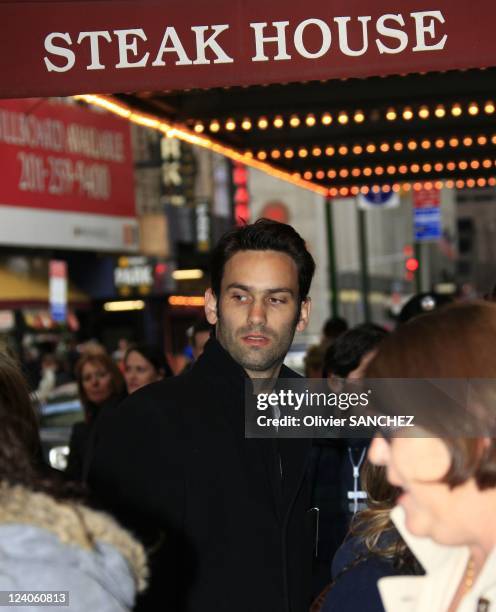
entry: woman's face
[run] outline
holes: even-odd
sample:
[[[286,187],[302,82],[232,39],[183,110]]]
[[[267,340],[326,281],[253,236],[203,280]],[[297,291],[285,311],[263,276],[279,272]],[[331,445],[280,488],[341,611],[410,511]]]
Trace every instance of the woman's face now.
[[[99,361],[89,362],[84,364],[81,375],[82,381],[82,386],[89,401],[95,404],[100,404],[104,402],[111,396],[113,391],[112,384],[112,378],[110,373]]]
[[[159,380],[163,378],[163,374],[157,371],[153,365],[140,353],[136,351],[130,351],[126,359],[124,375],[128,392],[129,394],[146,385]]]
[[[476,486],[472,479],[452,489],[447,484],[439,482],[447,473],[451,464],[449,451],[442,439],[431,437],[422,438],[418,437],[403,438],[395,437],[388,441],[378,435],[372,442],[369,451],[369,459],[373,464],[386,466],[388,481],[394,486],[399,487],[402,491],[397,501],[405,510],[407,528],[413,535],[430,537],[440,544],[455,545],[466,543],[466,534],[463,527],[464,521],[470,513]]]

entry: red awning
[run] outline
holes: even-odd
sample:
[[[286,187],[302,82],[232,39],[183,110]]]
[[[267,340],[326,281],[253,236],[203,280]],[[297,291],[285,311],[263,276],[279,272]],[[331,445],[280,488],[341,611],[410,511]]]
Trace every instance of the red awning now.
[[[82,93],[172,90],[305,81],[496,66],[496,47],[494,43],[495,3],[491,0],[481,0],[472,4],[450,0],[404,0],[400,3],[388,1],[311,0],[304,2],[281,0],[198,0],[194,1],[122,0],[5,2],[0,0],[0,20],[3,25],[0,41],[0,97],[54,96]]]

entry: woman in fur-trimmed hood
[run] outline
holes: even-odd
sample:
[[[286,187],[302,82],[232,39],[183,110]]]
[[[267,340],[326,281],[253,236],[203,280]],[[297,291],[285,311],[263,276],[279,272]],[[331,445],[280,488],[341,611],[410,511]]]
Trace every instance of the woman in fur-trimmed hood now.
[[[0,352],[0,591],[68,591],[70,612],[128,612],[133,608],[136,592],[145,589],[147,568],[143,547],[138,543],[110,517],[69,499],[59,485],[44,475],[36,459],[39,455],[39,438],[36,418],[22,377],[16,364],[8,357]],[[28,605],[24,610],[36,610]]]

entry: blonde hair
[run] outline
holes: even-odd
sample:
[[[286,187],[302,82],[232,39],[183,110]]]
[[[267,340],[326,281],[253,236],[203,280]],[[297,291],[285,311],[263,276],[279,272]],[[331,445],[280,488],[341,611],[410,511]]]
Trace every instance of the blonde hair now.
[[[401,559],[407,549],[406,545],[399,534],[395,538],[395,529],[390,519],[390,513],[395,504],[399,493],[399,489],[389,484],[386,477],[386,472],[384,466],[376,466],[366,461],[362,470],[362,486],[368,496],[368,507],[356,515],[350,529],[350,534],[358,537],[363,541],[368,552],[390,559]],[[382,535],[391,530],[391,541],[384,544],[383,540],[379,542]]]

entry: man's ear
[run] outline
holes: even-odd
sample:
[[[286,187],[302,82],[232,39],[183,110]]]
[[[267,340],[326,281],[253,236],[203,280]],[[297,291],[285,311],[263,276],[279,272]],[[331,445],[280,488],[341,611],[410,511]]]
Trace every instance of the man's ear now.
[[[299,319],[297,323],[296,329],[299,333],[305,330],[308,324],[310,315],[311,307],[311,298],[307,297],[306,299],[302,301],[300,310],[300,314]]]
[[[217,298],[210,287],[205,291],[205,313],[207,321],[212,325],[216,324],[218,319],[217,314]]]

